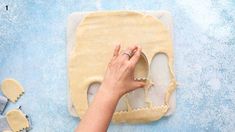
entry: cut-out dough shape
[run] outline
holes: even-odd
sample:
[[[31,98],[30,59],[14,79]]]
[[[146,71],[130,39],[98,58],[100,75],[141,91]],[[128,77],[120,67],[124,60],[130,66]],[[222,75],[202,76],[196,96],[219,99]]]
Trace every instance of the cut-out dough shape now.
[[[3,94],[12,102],[16,102],[24,92],[24,90],[21,84],[17,81],[13,79],[6,79],[4,80],[3,80],[1,88]]]
[[[69,67],[68,67],[70,91],[71,100],[76,112],[81,119],[88,108],[87,90],[91,83],[102,81],[107,66],[113,54],[113,49],[117,43],[121,43],[123,49],[124,49],[133,44],[139,44],[142,48],[142,54],[144,57],[140,59],[139,65],[136,70],[136,74],[144,77],[147,76],[147,83],[149,84],[143,91],[145,95],[145,99],[148,105],[140,108],[132,108],[127,95],[126,103],[128,108],[127,111],[123,111],[115,112],[112,121],[117,122],[142,123],[157,120],[166,114],[169,108],[169,100],[176,87],[175,77],[173,71],[173,53],[171,36],[167,28],[163,25],[161,21],[150,15],[146,15],[141,13],[128,11],[117,11],[113,12],[101,12],[91,13],[86,16],[78,26],[76,34],[77,43],[73,48],[72,53],[69,58]],[[165,53],[168,57],[168,63],[170,71],[170,82],[166,89],[163,105],[157,106],[152,105],[152,104],[148,97],[148,89],[151,85],[151,76],[149,73],[149,66],[151,63],[153,57],[160,52]],[[138,107],[143,105],[141,104],[136,106]]]
[[[14,132],[16,132],[27,129],[28,127],[29,129],[29,122],[26,117],[26,116],[21,110],[17,109],[14,109],[6,113],[6,115],[7,121],[9,125]]]

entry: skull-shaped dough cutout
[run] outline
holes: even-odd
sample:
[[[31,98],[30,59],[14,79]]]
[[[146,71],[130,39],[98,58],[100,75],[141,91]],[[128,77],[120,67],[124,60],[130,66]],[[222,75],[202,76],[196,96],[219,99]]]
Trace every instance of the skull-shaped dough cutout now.
[[[24,90],[21,84],[17,81],[13,79],[6,79],[4,80],[3,80],[1,88],[2,93],[7,97],[10,101],[15,103],[22,95],[24,92]]]
[[[26,116],[21,110],[17,109],[12,109],[14,110],[11,110],[8,112],[6,114],[7,121],[9,125],[14,132],[22,131],[23,130],[27,130],[25,129],[29,128],[29,122],[26,117]]]
[[[102,81],[107,66],[112,56],[113,49],[117,43],[121,43],[124,49],[133,44],[139,44],[142,48],[142,54],[135,71],[135,78],[145,80],[149,84],[142,90],[143,94],[143,99],[146,105],[140,108],[133,107],[129,99],[129,94],[119,100],[127,104],[127,110],[115,111],[112,121],[117,122],[123,122],[136,123],[147,122],[157,120],[166,114],[169,108],[169,99],[176,87],[176,83],[173,71],[173,61],[172,40],[169,32],[160,21],[152,16],[130,11],[119,11],[115,12],[100,12],[88,14],[78,26],[76,38],[77,38],[76,44],[72,51],[72,53],[69,58],[69,66],[68,68],[69,76],[70,94],[73,107],[81,119],[88,107],[88,100],[87,95],[88,87],[93,83]],[[170,82],[167,88],[164,100],[164,104],[160,106],[156,106],[152,105],[152,101],[148,97],[148,90],[151,86],[151,75],[149,72],[150,63],[155,55],[160,52],[165,53],[168,58],[168,63],[170,71]]]

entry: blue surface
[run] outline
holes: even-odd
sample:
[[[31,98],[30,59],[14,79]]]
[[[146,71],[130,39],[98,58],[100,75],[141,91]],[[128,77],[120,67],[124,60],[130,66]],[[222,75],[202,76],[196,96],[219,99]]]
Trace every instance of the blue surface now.
[[[167,10],[171,12],[174,19],[174,43],[175,65],[175,71],[179,85],[177,91],[177,108],[175,114],[156,122],[143,125],[111,125],[108,131],[205,131],[235,131],[235,49],[235,2],[227,0],[220,1],[194,0],[158,0],[160,1],[152,0],[145,1],[135,0],[122,0],[118,1],[102,0],[98,1],[92,0],[61,0],[57,1],[53,0],[39,0],[35,1],[19,0],[0,0],[0,81],[7,77],[11,77],[20,81],[24,87],[26,92],[22,98],[15,104],[10,104],[7,110],[22,105],[24,111],[32,118],[33,126],[32,132],[53,131],[73,131],[79,119],[72,118],[67,111],[67,84],[66,57],[66,21],[69,14],[75,11],[118,10]],[[5,4],[10,8],[7,12],[5,9]]]

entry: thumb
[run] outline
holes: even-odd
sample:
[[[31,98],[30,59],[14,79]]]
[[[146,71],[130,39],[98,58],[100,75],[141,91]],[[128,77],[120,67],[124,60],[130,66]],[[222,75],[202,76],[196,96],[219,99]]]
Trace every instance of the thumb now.
[[[133,89],[142,88],[146,85],[146,82],[140,81],[134,81],[133,85],[135,85],[133,87],[135,88]]]

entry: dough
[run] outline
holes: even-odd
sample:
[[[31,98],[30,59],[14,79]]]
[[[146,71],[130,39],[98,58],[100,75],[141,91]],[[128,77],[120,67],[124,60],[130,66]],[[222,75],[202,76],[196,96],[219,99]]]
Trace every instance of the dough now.
[[[2,84],[1,89],[4,95],[12,102],[16,102],[24,92],[24,90],[20,83],[17,81],[13,79],[7,79],[3,80]]]
[[[71,55],[69,58],[69,68],[68,66],[69,76],[70,94],[73,105],[79,117],[83,116],[88,107],[87,90],[90,84],[97,82],[101,82],[103,78],[107,65],[112,56],[114,45],[118,43],[121,43],[123,49],[124,49],[133,44],[141,45],[142,49],[142,55],[135,72],[136,78],[147,78],[149,85],[144,89],[145,97],[146,107],[134,109],[131,106],[128,100],[126,102],[128,106],[128,110],[124,111],[115,112],[113,116],[113,122],[125,122],[134,123],[147,122],[157,120],[164,116],[169,108],[169,99],[176,86],[175,77],[173,71],[173,60],[172,41],[169,32],[159,20],[149,15],[145,15],[140,13],[127,11],[117,11],[115,12],[103,12],[91,13],[86,16],[77,28],[77,43],[73,50]],[[154,106],[148,95],[148,90],[151,86],[151,75],[149,72],[149,66],[153,57],[158,53],[165,53],[168,57],[168,61],[171,79],[166,92],[164,101],[164,105],[158,106]]]
[[[21,130],[29,128],[29,121],[27,119],[25,114],[21,111],[18,109],[14,109],[8,112],[7,113],[6,115],[7,121],[12,130],[15,132],[21,131]]]

